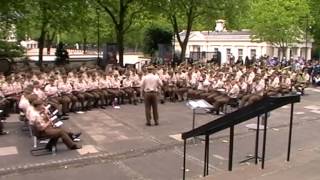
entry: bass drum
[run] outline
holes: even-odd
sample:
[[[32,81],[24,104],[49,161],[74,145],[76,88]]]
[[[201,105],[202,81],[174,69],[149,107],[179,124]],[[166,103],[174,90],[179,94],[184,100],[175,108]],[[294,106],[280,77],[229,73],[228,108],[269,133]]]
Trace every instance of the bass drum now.
[[[11,63],[9,59],[3,58],[1,59],[0,60],[0,73],[7,74],[9,74],[11,69]]]

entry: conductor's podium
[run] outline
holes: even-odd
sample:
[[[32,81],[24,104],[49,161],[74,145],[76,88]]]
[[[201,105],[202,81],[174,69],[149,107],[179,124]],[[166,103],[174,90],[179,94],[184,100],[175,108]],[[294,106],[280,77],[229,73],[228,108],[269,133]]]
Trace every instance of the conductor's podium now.
[[[233,157],[234,131],[234,127],[239,124],[243,122],[247,121],[258,116],[258,120],[261,115],[265,115],[265,122],[263,138],[262,159],[262,169],[264,168],[265,158],[266,145],[267,127],[267,113],[286,105],[291,104],[289,134],[287,154],[287,161],[291,160],[290,159],[291,142],[292,132],[293,119],[294,103],[300,102],[300,95],[290,94],[291,95],[279,96],[275,96],[265,97],[261,100],[247,106],[241,108],[231,113],[225,115],[208,123],[187,132],[182,133],[182,138],[184,141],[184,149],[183,172],[183,179],[185,179],[186,161],[186,141],[190,138],[201,136],[205,136],[205,147],[204,168],[203,175],[206,176],[209,174],[209,137],[214,134],[218,132],[228,128],[230,129],[229,152],[229,160],[228,167],[229,171],[232,171]],[[255,161],[257,165],[258,152],[259,138],[259,126],[256,132],[255,155]]]

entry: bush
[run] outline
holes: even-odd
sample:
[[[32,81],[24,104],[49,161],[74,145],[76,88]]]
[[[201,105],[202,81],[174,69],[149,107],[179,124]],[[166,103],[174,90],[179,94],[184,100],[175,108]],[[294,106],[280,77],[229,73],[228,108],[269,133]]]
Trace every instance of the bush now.
[[[158,44],[171,44],[172,42],[173,35],[172,32],[166,30],[158,27],[151,27],[147,29],[145,33],[144,44],[144,48],[143,46],[144,53],[148,54],[152,56],[154,55],[157,50],[158,52]]]
[[[22,57],[24,53],[24,48],[23,48],[19,45],[16,43],[11,42],[3,41],[0,40],[0,58],[9,58]]]

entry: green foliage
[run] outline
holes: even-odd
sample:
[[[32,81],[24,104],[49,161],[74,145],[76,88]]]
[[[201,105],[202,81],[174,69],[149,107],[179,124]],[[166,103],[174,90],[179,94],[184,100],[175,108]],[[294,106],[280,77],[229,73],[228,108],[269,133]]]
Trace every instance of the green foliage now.
[[[23,55],[24,49],[20,46],[19,46],[15,43],[3,41],[0,41],[0,58],[5,57],[3,58],[7,58],[22,57]]]
[[[158,44],[171,44],[173,33],[159,27],[151,27],[147,29],[145,33],[144,44],[144,52],[147,54],[153,55],[158,49]]]
[[[251,6],[248,13],[248,18],[246,22],[248,26],[253,32],[253,39],[272,43],[277,46],[283,48],[289,46],[291,43],[296,42],[303,37],[305,28],[305,17],[308,17],[310,12],[309,7],[306,0],[256,0],[251,2]]]
[[[310,5],[311,14],[314,20],[314,24],[312,26],[311,31],[316,44],[320,46],[320,12],[320,5],[319,0],[309,0],[309,7]],[[320,54],[320,50],[318,50],[319,52]]]

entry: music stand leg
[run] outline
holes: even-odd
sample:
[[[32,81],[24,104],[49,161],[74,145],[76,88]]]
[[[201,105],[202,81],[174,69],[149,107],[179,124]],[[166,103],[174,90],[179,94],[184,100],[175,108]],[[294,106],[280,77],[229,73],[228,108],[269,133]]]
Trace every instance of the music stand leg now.
[[[255,164],[258,164],[258,160],[259,158],[258,154],[259,148],[259,140],[260,126],[259,128],[260,124],[260,116],[258,116],[257,121],[257,126],[256,135],[255,150],[255,157],[254,155],[255,159]]]
[[[193,131],[195,128],[195,109],[193,109],[193,116],[192,129]]]
[[[294,105],[292,102],[291,107],[290,119],[289,132],[288,146],[287,155],[287,161],[291,161],[290,160],[291,146],[292,136],[293,116]]]
[[[264,129],[263,142],[262,157],[262,163],[261,168],[264,169],[265,159],[266,147],[266,143],[267,129],[267,113],[265,113],[265,122]]]
[[[259,157],[259,142],[260,126],[260,116],[258,116],[257,119],[256,129],[254,130],[256,130],[256,134],[255,145],[254,155],[247,155],[246,158],[248,159],[245,159],[239,162],[240,164],[248,162],[252,160],[254,160],[256,165],[257,163],[258,165],[258,161],[262,161],[260,160],[263,158]]]
[[[203,175],[204,177],[208,175],[209,165],[209,135],[206,135],[205,140],[205,148],[204,163],[204,173]]]
[[[231,171],[232,171],[233,157],[233,152],[234,136],[234,126],[231,126],[230,129],[230,137],[229,142],[230,140],[229,145],[229,161],[228,170]]]
[[[184,141],[184,146],[183,161],[183,180],[185,180],[186,172],[186,138]]]

